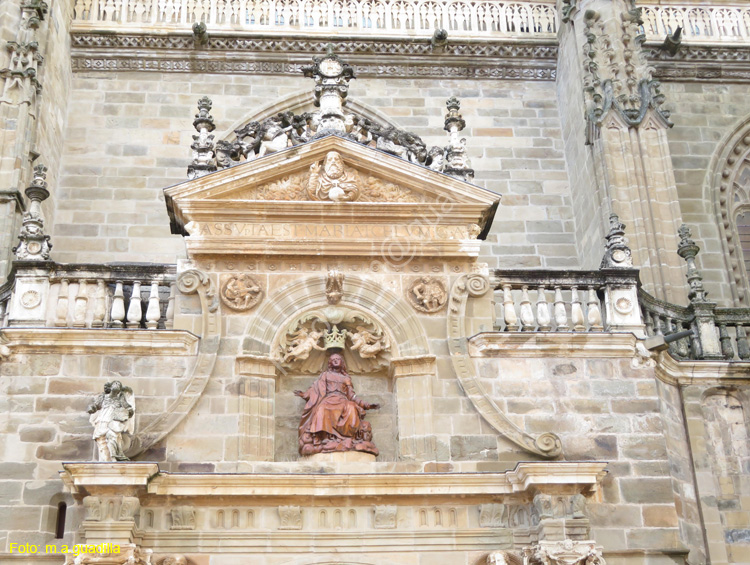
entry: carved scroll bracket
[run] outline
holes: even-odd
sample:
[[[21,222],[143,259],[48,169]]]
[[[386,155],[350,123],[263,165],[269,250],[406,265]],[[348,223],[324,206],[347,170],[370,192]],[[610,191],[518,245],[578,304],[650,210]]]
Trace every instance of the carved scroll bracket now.
[[[219,346],[221,329],[219,310],[219,301],[215,285],[207,274],[196,269],[190,269],[181,273],[177,280],[177,289],[184,294],[198,294],[201,306],[201,339],[197,357],[192,367],[188,370],[187,383],[181,394],[170,403],[166,411],[153,420],[133,438],[133,445],[128,453],[131,458],[152,446],[164,438],[181,422],[197,403],[205,390],[214,367]]]
[[[490,290],[489,280],[483,275],[474,273],[461,276],[455,281],[452,288],[447,319],[447,328],[449,348],[454,369],[463,390],[481,416],[496,430],[505,437],[526,451],[548,458],[554,458],[561,454],[562,448],[559,437],[550,432],[535,437],[523,431],[507,418],[483,387],[477,376],[477,370],[468,350],[468,338],[466,334],[466,309],[469,298],[480,297]]]

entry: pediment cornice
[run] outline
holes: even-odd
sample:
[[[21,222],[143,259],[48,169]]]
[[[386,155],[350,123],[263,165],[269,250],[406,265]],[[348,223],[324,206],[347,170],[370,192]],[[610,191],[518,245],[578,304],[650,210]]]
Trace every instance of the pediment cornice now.
[[[271,255],[344,254],[362,256],[382,254],[383,245],[407,240],[417,256],[441,256],[470,257],[478,254],[478,241],[489,230],[500,195],[430,169],[338,136],[333,135],[293,147],[164,189],[173,232],[185,235],[190,255],[220,255],[228,253],[244,255]]]

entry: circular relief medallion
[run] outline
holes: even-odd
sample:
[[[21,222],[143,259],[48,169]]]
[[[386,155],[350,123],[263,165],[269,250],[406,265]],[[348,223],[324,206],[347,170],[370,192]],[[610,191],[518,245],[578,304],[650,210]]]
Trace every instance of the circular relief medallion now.
[[[619,263],[624,261],[627,259],[627,255],[624,250],[619,249],[615,250],[612,254],[612,258],[614,261]]]
[[[35,242],[32,242],[28,243],[27,248],[28,252],[33,255],[39,254],[41,252],[42,248],[41,244],[38,242],[33,241]]]
[[[263,292],[257,280],[253,277],[247,274],[233,274],[222,276],[220,295],[222,302],[228,307],[234,310],[243,311],[248,310],[257,305],[261,298]]]
[[[631,312],[633,308],[633,304],[629,299],[624,297],[620,297],[620,298],[616,300],[614,305],[616,310],[622,314],[626,314]]]
[[[448,294],[445,285],[441,280],[428,276],[424,276],[414,280],[407,290],[407,298],[412,306],[417,310],[422,312],[431,313],[438,312],[444,307],[447,302]]]
[[[37,306],[41,303],[41,296],[39,292],[34,290],[28,290],[21,295],[20,301],[23,307],[29,309],[35,308]]]

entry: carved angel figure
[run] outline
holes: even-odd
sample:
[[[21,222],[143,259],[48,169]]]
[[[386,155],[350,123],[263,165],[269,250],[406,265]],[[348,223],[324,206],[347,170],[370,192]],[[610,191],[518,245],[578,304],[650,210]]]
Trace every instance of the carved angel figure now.
[[[324,347],[318,345],[323,333],[318,331],[310,330],[304,327],[300,327],[297,331],[292,334],[288,348],[283,360],[286,363],[293,361],[304,360],[308,358],[313,349],[321,351],[325,351]]]
[[[330,200],[335,202],[354,201],[359,197],[359,180],[357,174],[346,170],[342,157],[337,151],[331,151],[326,156],[321,169],[321,164],[316,162],[310,166],[310,175],[308,183],[308,193],[311,198],[319,200]]]
[[[267,153],[274,153],[287,148],[289,141],[289,131],[293,128],[290,126],[284,128],[276,119],[272,118],[261,124],[261,134],[262,136],[257,156],[262,157]]]
[[[124,453],[129,443],[129,436],[134,433],[134,421],[135,403],[132,388],[124,387],[120,381],[112,381],[104,385],[104,392],[96,397],[88,409],[91,423],[94,427],[93,438],[96,442],[98,448],[100,461],[127,461],[130,459]]]
[[[373,334],[362,326],[357,326],[357,332],[349,334],[352,344],[351,350],[358,350],[361,358],[375,358],[381,351],[388,350],[390,345],[385,334],[379,335]]]

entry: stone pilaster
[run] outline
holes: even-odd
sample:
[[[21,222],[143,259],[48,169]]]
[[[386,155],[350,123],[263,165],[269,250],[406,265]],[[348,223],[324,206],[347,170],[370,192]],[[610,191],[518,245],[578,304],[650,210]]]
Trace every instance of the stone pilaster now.
[[[274,408],[276,365],[271,358],[258,356],[244,356],[237,359],[237,372],[240,376],[239,399],[240,423],[239,436],[239,460],[254,461],[274,461]]]
[[[393,359],[391,363],[392,376],[396,380],[395,384],[398,414],[398,421],[399,453],[403,459],[419,460],[423,461],[435,459],[436,447],[436,440],[433,429],[432,406],[432,387],[431,383],[435,370],[435,357],[428,357]]]
[[[47,4],[40,0],[23,0],[16,2],[10,0],[3,3],[2,15],[12,24],[8,27],[0,29],[0,115],[0,145],[3,149],[0,159],[0,187],[6,196],[2,200],[4,209],[0,227],[0,280],[5,278],[9,270],[8,262],[11,257],[11,248],[17,235],[17,228],[23,209],[14,202],[18,200],[17,192],[28,178],[28,167],[36,136],[39,107],[38,95],[41,89],[38,73],[43,60],[39,42],[39,32],[48,10]],[[7,32],[11,29],[15,29],[15,35],[11,37]]]
[[[664,99],[658,82],[653,79],[642,45],[645,37],[639,33],[640,13],[631,0],[561,0],[562,18],[560,48],[561,70],[574,68],[571,61],[578,61],[583,72],[559,77],[565,92],[580,91],[580,100],[585,106],[586,134],[585,139],[570,139],[569,143],[589,145],[585,159],[596,172],[596,197],[601,203],[603,224],[611,211],[632,228],[629,233],[634,266],[640,269],[640,277],[646,290],[660,299],[683,305],[687,300],[682,268],[677,253],[677,229],[682,221],[668,143],[669,113],[662,106]],[[575,167],[582,163],[568,163]]]

